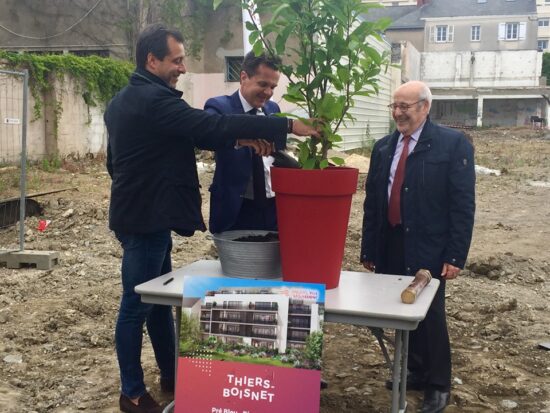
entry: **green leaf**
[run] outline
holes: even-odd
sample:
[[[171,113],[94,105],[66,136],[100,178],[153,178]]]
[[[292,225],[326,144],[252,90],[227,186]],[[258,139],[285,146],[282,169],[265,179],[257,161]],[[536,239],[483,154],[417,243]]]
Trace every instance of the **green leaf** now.
[[[345,14],[345,10],[341,7],[343,2],[337,2],[327,1],[326,3],[325,1],[325,6],[331,13],[335,17],[339,20],[340,23],[347,24],[348,20],[348,16]]]
[[[339,67],[337,70],[337,75],[340,81],[344,83],[347,83],[349,79],[349,73],[346,67]]]
[[[220,6],[223,1],[224,0],[213,0],[213,10],[215,11]]]
[[[319,167],[320,169],[324,169],[328,167],[329,165],[329,163],[327,159],[324,159],[319,162]]]
[[[298,145],[299,154],[298,156],[299,162],[303,165],[304,165],[310,155],[310,151],[309,146],[307,141],[301,141]]]
[[[330,160],[332,163],[339,166],[344,165],[345,161],[343,158],[337,157],[331,157]]]
[[[289,4],[283,3],[274,11],[271,20],[271,22],[275,22],[278,18],[282,11],[290,7]]]
[[[330,142],[335,143],[342,142],[343,140],[343,138],[338,134],[332,133],[328,138]]]
[[[264,50],[264,46],[262,42],[259,40],[255,42],[253,46],[253,50],[255,55],[258,56],[262,54]]]
[[[368,56],[378,65],[380,65],[382,60],[381,54],[375,49],[367,46],[364,49]]]
[[[319,115],[324,119],[331,121],[340,117],[343,111],[343,106],[342,100],[336,98],[331,94],[326,94],[320,101],[318,105]]]
[[[258,39],[260,35],[261,34],[257,31],[252,31],[249,36],[248,40],[250,44],[254,44]]]
[[[305,160],[302,165],[303,169],[309,169],[307,170],[315,169],[315,165],[316,163],[315,159],[311,158],[310,158],[306,160]]]
[[[361,90],[354,92],[354,95],[365,96],[371,96],[372,94],[372,92],[365,90]]]
[[[283,99],[290,103],[295,103],[304,102],[306,101],[304,96],[300,95],[295,95],[285,94],[281,97],[283,97]]]

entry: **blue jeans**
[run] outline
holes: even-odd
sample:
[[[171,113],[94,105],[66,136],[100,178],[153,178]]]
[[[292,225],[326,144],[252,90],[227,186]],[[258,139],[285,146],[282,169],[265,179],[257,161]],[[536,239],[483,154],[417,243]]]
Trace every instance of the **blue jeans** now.
[[[119,364],[121,380],[121,393],[130,398],[138,398],[146,392],[141,364],[141,356],[143,328],[145,322],[150,337],[161,378],[172,379],[175,374],[175,338],[173,314],[170,306],[157,305],[142,303],[140,295],[134,292],[135,286],[171,271],[171,260],[170,256],[172,245],[171,232],[167,230],[149,234],[129,234],[117,232],[116,236],[123,248],[122,266],[121,270],[123,291],[115,333],[116,350]]]

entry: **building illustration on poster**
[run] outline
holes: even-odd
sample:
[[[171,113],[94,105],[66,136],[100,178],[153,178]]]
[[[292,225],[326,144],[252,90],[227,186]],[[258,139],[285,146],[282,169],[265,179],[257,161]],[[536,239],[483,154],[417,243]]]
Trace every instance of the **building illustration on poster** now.
[[[184,297],[197,297],[198,301],[182,318],[177,380],[175,413],[219,412],[252,413],[319,411],[323,314],[324,310],[324,285],[260,280],[207,277],[187,277],[184,282]]]

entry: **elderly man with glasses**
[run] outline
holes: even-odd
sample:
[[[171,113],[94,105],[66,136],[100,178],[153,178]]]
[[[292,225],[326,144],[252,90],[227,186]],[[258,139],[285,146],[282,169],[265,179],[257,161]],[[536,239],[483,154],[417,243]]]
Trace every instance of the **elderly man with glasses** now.
[[[474,221],[475,203],[475,177],[473,147],[463,133],[431,123],[429,118],[432,96],[428,86],[418,81],[411,81],[400,86],[394,93],[394,102],[389,105],[398,130],[375,143],[367,179],[360,260],[366,269],[380,273],[413,276],[420,269],[426,268],[441,282],[438,291],[424,321],[410,334],[407,387],[411,389],[424,390],[423,413],[442,412],[449,403],[451,378],[451,357],[445,310],[445,282],[456,278],[464,266],[470,246]]]

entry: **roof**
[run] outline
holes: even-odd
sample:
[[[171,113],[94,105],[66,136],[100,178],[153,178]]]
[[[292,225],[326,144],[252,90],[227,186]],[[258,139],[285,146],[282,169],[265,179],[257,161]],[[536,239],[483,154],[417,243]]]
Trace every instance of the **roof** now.
[[[370,21],[375,21],[382,17],[390,17],[393,21],[389,28],[390,30],[409,29],[424,29],[425,19],[436,18],[447,18],[474,16],[529,15],[536,15],[537,11],[536,6],[536,0],[487,0],[481,3],[476,0],[431,0],[423,6],[389,6],[372,10],[365,16],[365,20]]]

